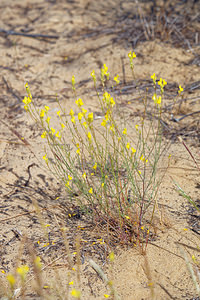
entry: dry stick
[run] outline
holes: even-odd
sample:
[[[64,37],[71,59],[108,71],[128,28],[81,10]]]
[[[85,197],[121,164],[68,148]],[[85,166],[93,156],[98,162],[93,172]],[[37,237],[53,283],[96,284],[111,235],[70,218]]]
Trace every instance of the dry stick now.
[[[15,97],[17,100],[21,102],[21,98],[14,92],[13,88],[9,85],[7,81],[4,77],[3,75],[2,77],[4,82],[6,86],[8,92],[12,94],[11,95]]]
[[[45,38],[58,39],[59,37],[58,35],[54,35],[38,34],[30,34],[26,33],[18,32],[11,30],[5,30],[1,28],[0,29],[0,33],[2,33],[6,35],[10,35],[21,36],[33,38]]]
[[[195,158],[190,150],[181,137],[179,136],[178,138],[179,140],[184,146],[192,158],[198,169],[200,172],[200,168]]]

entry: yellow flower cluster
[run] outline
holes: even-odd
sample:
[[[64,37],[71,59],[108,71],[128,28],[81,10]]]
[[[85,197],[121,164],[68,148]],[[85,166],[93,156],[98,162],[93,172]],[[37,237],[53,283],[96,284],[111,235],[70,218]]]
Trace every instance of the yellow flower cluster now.
[[[129,59],[131,68],[133,71],[134,64],[133,66],[133,61],[135,57],[136,59],[136,55],[135,52],[131,52],[131,50],[128,54]]]
[[[108,72],[108,68],[105,63],[103,66],[103,68],[101,68],[101,79],[103,86],[105,81],[105,76],[108,81],[109,79],[110,72],[109,74]]]

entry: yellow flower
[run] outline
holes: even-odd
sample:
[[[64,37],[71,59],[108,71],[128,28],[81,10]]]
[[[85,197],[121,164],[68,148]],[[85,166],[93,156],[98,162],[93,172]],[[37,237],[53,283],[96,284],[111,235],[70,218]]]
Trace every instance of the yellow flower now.
[[[68,180],[65,185],[69,190],[70,188],[70,182]]]
[[[159,87],[160,85],[161,95],[164,91],[164,87],[167,83],[164,79],[160,78],[160,79],[158,82]]]
[[[152,98],[152,99],[155,101],[153,102],[159,106],[161,106],[162,101],[162,97],[160,95],[158,98],[155,92]]]
[[[97,168],[97,163],[95,163],[93,167],[94,170],[98,169]]]
[[[85,116],[85,115],[87,112],[87,110],[83,108],[82,107],[82,112],[84,116]]]
[[[41,138],[45,138],[47,133],[48,132],[44,131],[41,136]]]
[[[92,137],[90,132],[89,131],[87,135],[90,142],[91,138]]]
[[[112,263],[114,260],[114,252],[111,252],[109,255],[109,259]]]
[[[105,298],[109,298],[111,296],[107,294],[104,294],[104,295]]]
[[[91,194],[93,194],[93,189],[91,187],[89,190],[90,195]]]
[[[57,113],[57,114],[60,118],[60,112],[61,114],[60,109]]]
[[[83,102],[81,98],[80,98],[74,102],[78,105],[77,106],[81,107],[83,104]]]
[[[73,74],[72,79],[72,89],[75,90],[75,76]]]
[[[143,157],[143,153],[140,158],[140,160],[146,163],[148,162],[148,159],[145,159],[144,155]]]
[[[45,111],[48,112],[49,111],[49,107],[45,105]]]
[[[115,100],[114,102],[113,96],[112,98],[111,95],[107,92],[106,91],[103,95],[103,101],[107,106],[107,107],[111,106],[112,108],[115,104]]]
[[[128,54],[129,59],[132,59],[132,61],[135,57],[136,59],[136,55],[135,52],[131,52],[131,50]]]
[[[25,96],[23,100],[22,100],[24,104],[28,104],[27,105],[31,103],[31,99],[30,98]]]
[[[132,153],[135,153],[136,151],[136,149],[132,147],[131,148]]]
[[[73,179],[73,177],[69,175],[68,174],[68,179],[71,180]]]
[[[46,121],[49,126],[50,119],[52,118],[48,117],[47,117]]]
[[[94,83],[96,83],[96,78],[94,69],[91,73],[91,77],[93,78]]]
[[[181,85],[179,85],[179,92],[178,90],[179,96],[183,91],[183,87],[182,89]]]
[[[104,187],[105,183],[104,182],[100,185],[103,187]]]
[[[124,128],[123,132],[122,132],[125,136],[127,133],[127,128]]]
[[[29,86],[28,87],[28,83],[26,83],[25,86],[27,94],[30,99],[32,99],[32,97]]]
[[[86,122],[83,122],[82,124],[86,129],[88,126]]]
[[[28,272],[29,272],[29,267],[27,265],[23,265],[17,268],[17,272],[20,276],[22,281],[24,281]]]
[[[44,118],[45,112],[45,110],[43,109],[41,109],[40,116],[41,119]]]
[[[75,124],[75,118],[74,115],[71,119],[71,122]]]
[[[78,114],[78,120],[81,121],[83,117],[83,115],[80,111]]]
[[[51,130],[52,135],[54,135],[55,131],[56,130],[52,127],[50,128]]]
[[[43,158],[48,165],[48,159],[46,153],[43,157]]]
[[[114,124],[112,124],[109,129],[110,129],[110,132],[111,130],[114,134]]]
[[[128,221],[130,218],[129,216],[125,216],[125,217]]]
[[[107,121],[103,119],[102,124],[101,122],[101,126],[106,127]]]
[[[132,54],[131,50],[128,54],[129,59],[131,68],[133,71],[133,65],[134,67],[133,63],[133,59],[136,58],[136,55],[134,51]]]
[[[88,114],[88,123],[92,123],[93,121],[93,112],[92,112]]]
[[[83,178],[86,179],[86,173],[85,171],[82,175]]]
[[[74,115],[74,111],[71,109],[69,114],[70,114],[71,117],[75,116]]]
[[[151,78],[153,81],[154,85],[156,85],[156,81],[157,77],[156,78],[155,72],[151,77]]]
[[[62,122],[61,125],[62,129],[66,128],[65,127],[65,126]]]
[[[114,77],[114,82],[115,80],[116,84],[119,84],[120,82],[118,78],[120,76],[118,74]]]
[[[74,297],[80,299],[81,295],[81,292],[79,290],[73,289],[72,288],[71,295]]]
[[[130,147],[130,143],[127,143],[126,146],[127,149],[131,148]]]
[[[72,281],[67,284],[72,285],[75,283]]]

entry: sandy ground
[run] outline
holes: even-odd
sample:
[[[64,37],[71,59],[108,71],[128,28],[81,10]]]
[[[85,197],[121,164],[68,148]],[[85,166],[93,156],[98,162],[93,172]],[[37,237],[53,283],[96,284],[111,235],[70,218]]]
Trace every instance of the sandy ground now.
[[[181,134],[199,162],[199,114],[194,114],[177,123],[171,121],[171,112],[166,110],[165,119],[169,129],[166,133],[166,140],[171,144],[166,156],[172,154],[171,163],[160,190],[158,197],[159,210],[158,217],[155,221],[156,239],[149,243],[146,256],[141,255],[134,247],[114,247],[116,255],[112,272],[108,270],[106,260],[107,246],[97,241],[103,236],[95,230],[79,231],[78,226],[89,228],[90,224],[85,215],[79,219],[67,219],[69,209],[66,194],[61,185],[47,171],[42,161],[44,141],[41,142],[40,132],[34,123],[24,112],[22,100],[25,95],[25,82],[28,82],[38,107],[49,106],[54,113],[57,109],[56,96],[58,96],[64,108],[76,110],[71,88],[71,76],[75,75],[78,93],[84,100],[86,107],[91,111],[98,113],[99,109],[90,74],[93,69],[98,73],[103,64],[106,63],[113,77],[118,73],[121,80],[121,109],[128,109],[130,116],[138,116],[140,105],[137,92],[133,85],[127,54],[132,49],[136,52],[135,69],[136,77],[141,87],[150,83],[150,76],[155,72],[158,76],[166,79],[168,83],[166,90],[166,106],[170,104],[180,84],[185,88],[184,103],[172,114],[176,118],[199,110],[200,84],[199,3],[177,1],[173,6],[168,1],[164,11],[168,18],[168,26],[164,26],[163,19],[158,17],[164,12],[161,5],[152,12],[157,18],[157,23],[153,31],[149,24],[144,32],[145,21],[141,21],[139,15],[151,24],[149,17],[152,3],[148,1],[138,6],[135,1],[85,1],[1,0],[0,7],[0,29],[11,30],[26,34],[41,34],[51,36],[40,38],[10,35],[0,30],[0,92],[0,211],[1,259],[0,269],[6,273],[1,273],[2,279],[14,269],[19,253],[23,253],[23,261],[27,262],[27,250],[20,249],[23,236],[27,236],[42,259],[44,266],[51,265],[45,269],[46,283],[48,285],[55,268],[62,278],[66,278],[66,260],[63,256],[63,246],[58,224],[64,223],[66,227],[71,249],[74,249],[74,237],[78,232],[88,242],[83,248],[84,258],[81,265],[82,299],[104,299],[104,295],[109,293],[102,281],[88,264],[88,259],[93,258],[106,272],[111,273],[118,294],[125,300],[133,300],[151,299],[150,280],[154,283],[154,299],[197,299],[197,293],[184,259],[182,249],[190,256],[194,255],[199,262],[199,216],[188,202],[176,192],[172,180],[176,180],[185,191],[193,198],[197,205],[200,198],[199,185],[200,174],[188,153],[176,137]],[[47,229],[50,240],[56,244],[51,247],[43,248],[44,235],[35,212],[34,200],[38,202],[42,210],[45,223],[51,225]],[[25,299],[36,299],[31,290]],[[20,136],[24,137],[27,143],[21,140]],[[60,257],[55,263],[50,263]]]

